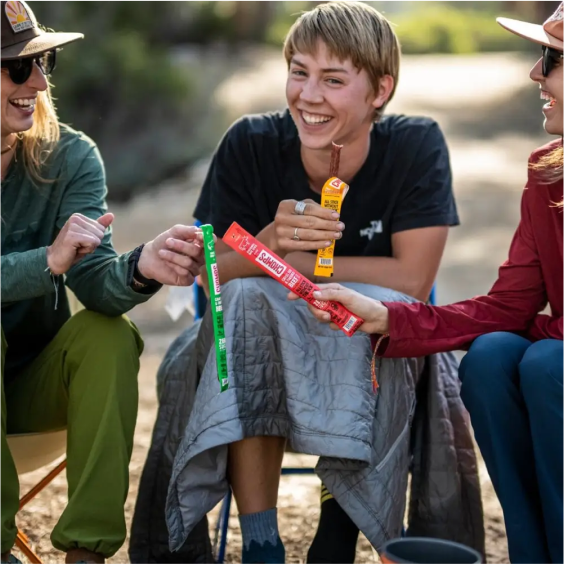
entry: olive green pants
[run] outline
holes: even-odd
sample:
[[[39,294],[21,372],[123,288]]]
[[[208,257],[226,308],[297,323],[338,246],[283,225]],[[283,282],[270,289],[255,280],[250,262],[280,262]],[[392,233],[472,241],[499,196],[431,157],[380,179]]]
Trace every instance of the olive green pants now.
[[[1,535],[1,553],[9,551],[14,543],[17,532],[15,518],[19,504],[19,482],[14,462],[7,444],[6,434],[41,432],[68,428],[67,453],[68,504],[52,533],[51,538],[54,547],[65,552],[79,547],[110,557],[122,546],[126,537],[124,508],[129,486],[129,469],[138,405],[138,385],[139,357],[144,346],[137,329],[125,316],[112,318],[88,311],[81,311],[68,320],[53,340],[25,370],[9,383],[4,384],[4,362],[7,344],[2,332]]]

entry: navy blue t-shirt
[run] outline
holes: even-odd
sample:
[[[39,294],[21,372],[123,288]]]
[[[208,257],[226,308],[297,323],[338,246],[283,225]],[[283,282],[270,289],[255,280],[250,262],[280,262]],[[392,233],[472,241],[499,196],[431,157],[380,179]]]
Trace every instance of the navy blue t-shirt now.
[[[392,256],[391,235],[400,231],[435,226],[453,226],[459,223],[453,192],[448,150],[442,133],[436,122],[428,118],[388,115],[372,126],[369,156],[350,184],[350,189],[342,205],[341,218],[347,228],[335,248],[336,256]],[[321,195],[311,190],[300,156],[300,140],[293,120],[287,110],[283,112],[245,116],[233,124],[221,141],[212,160],[194,215],[199,221],[212,224],[218,237],[222,237],[234,220],[254,236],[274,220],[279,203],[287,199],[303,200],[309,198],[319,203]]]

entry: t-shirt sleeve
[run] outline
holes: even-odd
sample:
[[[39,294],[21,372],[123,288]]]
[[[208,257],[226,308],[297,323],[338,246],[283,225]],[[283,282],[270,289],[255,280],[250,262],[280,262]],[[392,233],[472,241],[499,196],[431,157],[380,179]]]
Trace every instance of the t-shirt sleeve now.
[[[256,235],[260,230],[260,223],[253,204],[252,179],[250,161],[252,157],[251,141],[244,121],[239,121],[233,125],[223,138],[215,152],[202,188],[201,194],[193,215],[199,222],[213,224],[215,234],[219,237],[223,236],[232,223],[236,221],[251,234]]]
[[[438,226],[452,226],[460,224],[452,189],[452,178],[449,155],[444,137],[438,125],[433,122],[421,140],[418,152],[410,171],[407,176],[392,217],[391,228],[392,233],[413,229]]]

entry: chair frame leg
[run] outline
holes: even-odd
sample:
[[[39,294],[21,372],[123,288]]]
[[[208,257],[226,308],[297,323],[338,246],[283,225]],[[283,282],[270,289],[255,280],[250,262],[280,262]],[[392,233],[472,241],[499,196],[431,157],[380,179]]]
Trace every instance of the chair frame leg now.
[[[15,543],[17,547],[25,556],[32,564],[42,564],[42,561],[32,549],[29,543],[27,536],[23,532],[18,529],[18,531]]]
[[[65,459],[50,472],[37,484],[20,499],[19,510],[20,510],[26,505],[46,487],[52,482],[54,478],[62,472],[66,468],[67,460]],[[17,537],[15,542],[16,546],[32,564],[42,564],[42,561],[32,549],[29,543],[28,537],[22,531],[18,529]]]

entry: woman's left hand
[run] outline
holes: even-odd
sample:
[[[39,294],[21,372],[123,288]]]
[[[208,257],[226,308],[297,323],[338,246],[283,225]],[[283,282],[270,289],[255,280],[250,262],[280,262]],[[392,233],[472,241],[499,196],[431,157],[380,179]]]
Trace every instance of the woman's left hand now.
[[[359,330],[371,334],[381,334],[388,333],[389,324],[388,321],[388,310],[381,302],[365,296],[355,291],[342,286],[338,284],[329,284],[325,285],[320,285],[320,291],[313,294],[316,299],[324,301],[335,301],[340,303],[353,313],[364,319],[364,324],[360,326]],[[340,330],[337,326],[331,322],[330,313],[319,309],[308,303],[307,307],[319,322],[330,323],[333,330]],[[288,299],[293,300],[301,299],[295,294],[290,292]]]

